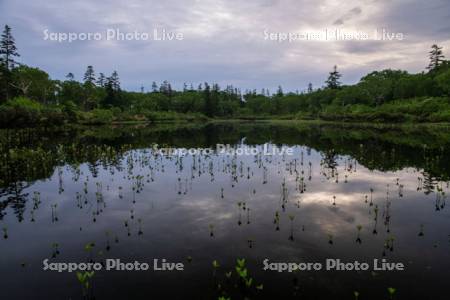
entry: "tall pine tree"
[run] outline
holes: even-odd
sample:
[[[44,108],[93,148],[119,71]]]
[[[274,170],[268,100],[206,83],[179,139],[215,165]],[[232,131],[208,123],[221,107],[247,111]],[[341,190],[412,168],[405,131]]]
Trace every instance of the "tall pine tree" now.
[[[429,56],[430,62],[427,68],[427,69],[431,71],[434,70],[440,66],[444,60],[444,56],[442,51],[442,47],[439,47],[439,46],[435,44],[431,46],[432,50],[429,52]]]
[[[2,63],[9,71],[13,69],[17,63],[14,59],[14,57],[20,57],[15,44],[15,40],[11,33],[11,28],[7,25],[5,25],[4,30],[1,36],[0,47],[0,54]]]
[[[69,81],[74,81],[75,77],[73,73],[69,72],[66,76],[66,79]]]
[[[156,82],[154,81],[153,80],[152,85],[151,89],[152,87],[152,92],[154,93],[158,92],[158,87]]]
[[[1,36],[0,47],[0,98],[4,98],[8,100],[11,93],[10,90],[10,86],[12,79],[11,71],[17,63],[14,59],[14,57],[18,57],[20,56],[15,45],[15,40],[11,33],[11,28],[7,25],[5,25],[4,30]]]
[[[110,83],[113,89],[113,90],[117,92],[121,90],[119,76],[117,71],[113,71],[112,76],[107,79],[108,83]]]
[[[101,87],[104,87],[106,83],[106,78],[104,74],[105,73],[99,73],[99,76],[97,80],[97,85]]]
[[[83,79],[86,85],[88,82],[89,84],[94,85],[95,83],[95,73],[93,67],[94,66],[88,66],[83,78]]]
[[[325,83],[326,83],[327,87],[331,89],[337,89],[340,87],[341,83],[339,80],[340,79],[342,75],[337,71],[337,66],[335,65],[332,72],[329,73],[329,76]]]
[[[2,102],[8,98],[7,87],[8,87],[7,84],[8,80],[7,77],[9,72],[6,68],[6,67],[2,62],[1,57],[0,60],[0,104],[2,104]]]
[[[103,106],[107,108],[116,107],[114,106],[119,107],[123,105],[122,101],[120,84],[119,77],[117,71],[114,71],[111,76],[106,79],[105,87],[106,95],[106,96],[103,101]]]

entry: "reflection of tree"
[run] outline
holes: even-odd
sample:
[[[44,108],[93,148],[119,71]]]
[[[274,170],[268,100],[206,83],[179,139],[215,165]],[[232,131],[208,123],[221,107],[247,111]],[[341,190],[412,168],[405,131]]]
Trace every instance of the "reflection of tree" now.
[[[99,169],[98,171],[99,164],[97,162],[93,162],[88,164],[88,168],[91,173],[93,178],[97,178],[98,176]]]
[[[0,199],[6,197],[6,200],[0,201],[0,220],[2,220],[6,213],[4,212],[8,206],[11,206],[19,222],[22,222],[24,218],[23,217],[26,207],[27,198],[29,194],[27,193],[23,193],[23,190],[27,188],[30,185],[20,182],[11,184],[8,188],[0,190]]]
[[[322,167],[328,171],[329,176],[334,177],[335,177],[337,166],[338,168],[337,158],[338,158],[336,153],[335,153],[334,149],[330,149],[323,152]]]
[[[327,168],[331,170],[335,170],[337,168],[338,164],[336,161],[337,159],[337,155],[334,150],[335,149],[331,149],[324,152],[323,159],[323,163],[325,168]]]
[[[408,167],[424,170],[424,180],[423,185],[425,193],[431,193],[437,181],[448,180],[450,176],[450,131],[431,128],[390,128],[364,127],[353,125],[339,125],[292,123],[237,123],[225,122],[212,125],[198,124],[162,124],[155,126],[134,128],[126,127],[70,128],[66,130],[48,131],[39,129],[13,130],[0,130],[0,188],[5,188],[0,195],[0,211],[4,211],[7,206],[13,207],[19,218],[23,213],[26,196],[22,194],[23,186],[20,182],[30,182],[51,177],[56,167],[66,164],[76,167],[85,162],[94,177],[98,175],[99,168],[114,167],[122,169],[121,162],[123,154],[132,149],[141,149],[150,148],[154,144],[176,147],[190,148],[197,147],[204,148],[213,147],[217,144],[236,144],[246,136],[245,143],[251,146],[264,144],[269,141],[277,145],[305,145],[309,156],[311,148],[323,153],[323,167],[329,169],[335,176],[338,156],[350,156],[370,170],[395,171]]]
[[[9,203],[8,199],[4,200],[0,200],[0,220],[2,220],[6,213],[3,211],[8,207]],[[8,189],[5,188],[0,190],[0,199],[1,199],[10,194],[9,189]]]
[[[433,192],[434,192],[435,187],[437,184],[437,180],[430,174],[426,172],[422,172],[423,178],[423,189],[425,194],[427,195]]]

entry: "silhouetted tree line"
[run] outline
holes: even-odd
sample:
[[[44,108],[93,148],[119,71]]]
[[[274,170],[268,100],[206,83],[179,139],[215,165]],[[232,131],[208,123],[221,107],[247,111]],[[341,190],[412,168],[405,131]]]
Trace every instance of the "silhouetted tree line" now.
[[[174,90],[167,80],[159,85],[154,81],[146,93],[144,85],[139,92],[124,91],[121,87],[118,73],[114,71],[109,77],[102,73],[96,74],[93,66],[88,66],[81,82],[77,81],[73,73],[68,73],[65,80],[52,80],[45,71],[19,63],[15,60],[19,55],[10,27],[6,25],[1,37],[0,50],[0,127],[15,124],[31,125],[37,123],[52,125],[62,124],[68,121],[75,122],[80,119],[95,120],[99,123],[122,117],[133,119],[140,115],[144,119],[152,119],[159,113],[196,114],[211,117],[242,117],[294,115],[317,117],[325,115],[348,115],[377,108],[387,103],[408,99],[439,97],[447,98],[442,105],[442,98],[437,106],[428,103],[426,109],[421,106],[416,110],[442,110],[443,105],[447,105],[450,92],[450,63],[444,59],[441,46],[433,45],[429,54],[430,61],[427,72],[416,74],[410,74],[406,71],[389,69],[373,72],[365,76],[355,85],[342,85],[340,81],[341,75],[336,65],[330,73],[323,87],[316,89],[309,83],[305,92],[285,93],[280,85],[274,94],[267,89],[242,91],[230,85],[222,89],[218,84],[203,83],[195,87],[186,83],[181,91]],[[447,113],[442,117],[450,119],[449,105],[444,108]]]

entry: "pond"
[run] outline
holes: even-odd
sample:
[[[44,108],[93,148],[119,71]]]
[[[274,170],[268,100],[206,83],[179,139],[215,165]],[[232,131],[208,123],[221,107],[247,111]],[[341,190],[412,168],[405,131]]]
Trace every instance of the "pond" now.
[[[450,129],[445,126],[378,126],[282,122],[230,122],[79,128],[54,130],[34,129],[0,131],[0,268],[2,299],[259,299],[445,299],[448,292],[445,282],[450,274],[450,211],[448,204],[450,165]],[[77,270],[59,272],[51,269],[70,263],[81,268],[81,263],[90,263],[102,268],[93,272]],[[106,270],[113,259],[125,263],[133,263],[133,270]],[[159,268],[182,266],[182,270],[153,270],[155,258]],[[135,261],[150,266],[150,270],[136,270]],[[306,268],[301,270],[283,270],[287,263],[292,268]],[[356,264],[368,264],[364,270]],[[379,268],[374,270],[375,259]]]

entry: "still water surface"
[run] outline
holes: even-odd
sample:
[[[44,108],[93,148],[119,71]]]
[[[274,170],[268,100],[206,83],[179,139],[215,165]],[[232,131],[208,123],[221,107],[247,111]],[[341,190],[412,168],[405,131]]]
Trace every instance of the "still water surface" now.
[[[360,299],[389,299],[391,291],[393,299],[448,299],[447,281],[450,274],[450,211],[446,203],[449,190],[450,160],[450,130],[446,127],[371,128],[359,126],[281,123],[232,123],[176,125],[163,124],[145,127],[81,128],[56,131],[21,130],[1,132],[0,195],[0,287],[3,299],[216,299],[220,297],[260,299],[355,299],[354,291],[358,291]],[[88,288],[83,288],[75,273],[43,271],[43,259],[52,262],[104,262],[106,258],[153,263],[153,258],[184,263],[184,271],[97,271],[90,280]],[[314,262],[325,263],[326,259],[339,259],[343,262],[363,262],[371,264],[369,271],[319,271],[277,272],[263,269],[265,258],[272,262]],[[280,149],[288,147],[293,150],[293,155],[282,154],[268,155],[261,154],[205,153],[181,156],[156,151],[156,146],[174,149],[215,148],[217,144],[229,144],[232,149]],[[372,271],[373,259],[384,259],[405,265],[405,271]],[[237,258],[245,258],[246,279],[252,281],[247,287],[235,268]]]

